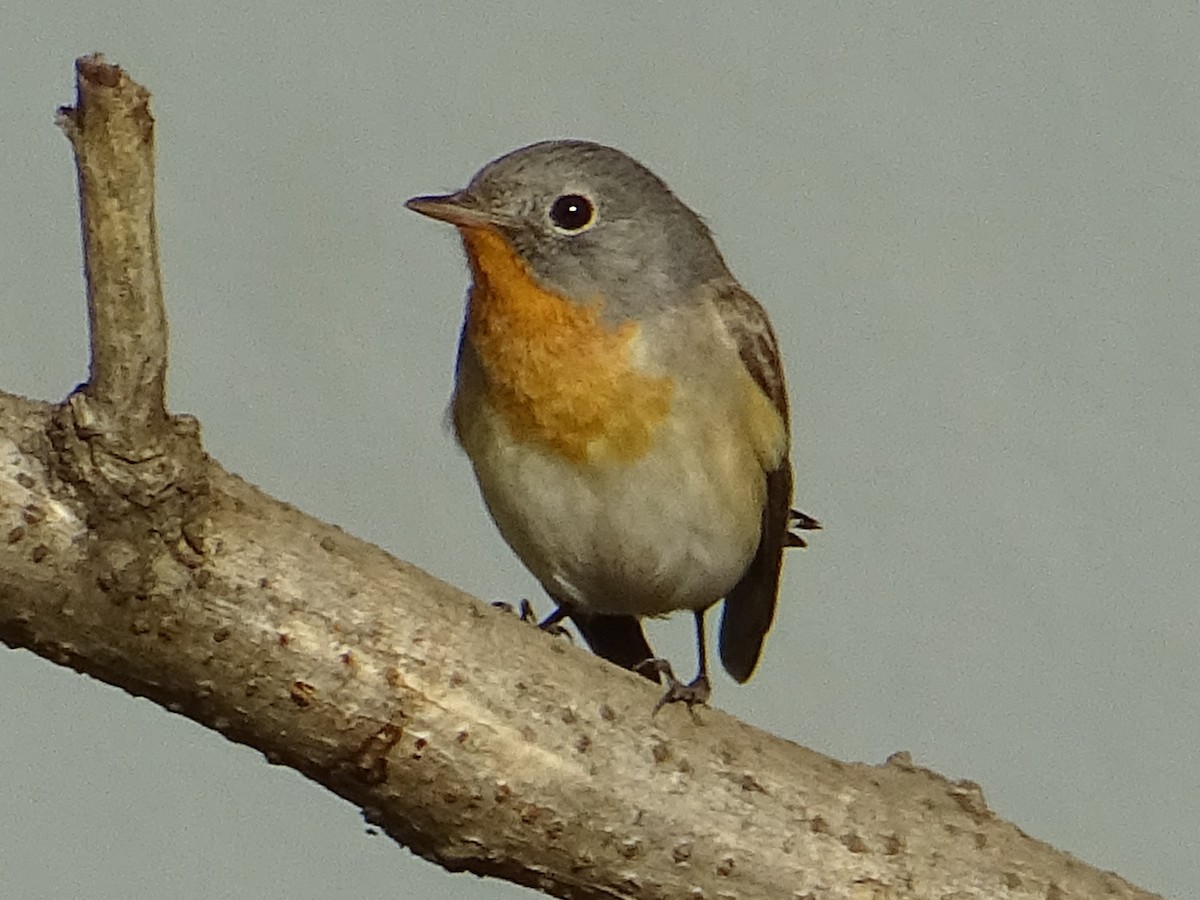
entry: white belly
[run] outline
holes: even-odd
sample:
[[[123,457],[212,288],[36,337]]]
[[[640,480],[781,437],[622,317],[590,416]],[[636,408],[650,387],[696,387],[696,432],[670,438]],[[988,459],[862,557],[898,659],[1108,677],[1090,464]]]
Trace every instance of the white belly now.
[[[536,445],[516,445],[498,415],[477,409],[459,411],[459,438],[471,459],[486,503],[504,538],[553,597],[597,613],[655,615],[683,608],[704,608],[722,598],[743,575],[758,545],[765,487],[761,464],[738,416],[703,419],[674,412],[660,425],[652,451],[637,462],[577,465]]]

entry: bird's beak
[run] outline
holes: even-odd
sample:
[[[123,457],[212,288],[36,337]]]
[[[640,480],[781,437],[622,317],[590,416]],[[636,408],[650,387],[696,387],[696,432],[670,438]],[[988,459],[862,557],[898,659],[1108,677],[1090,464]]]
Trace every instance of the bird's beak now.
[[[415,197],[406,201],[405,206],[409,209],[425,216],[460,227],[483,227],[496,224],[496,217],[489,212],[479,208],[473,197],[463,190],[454,194]]]

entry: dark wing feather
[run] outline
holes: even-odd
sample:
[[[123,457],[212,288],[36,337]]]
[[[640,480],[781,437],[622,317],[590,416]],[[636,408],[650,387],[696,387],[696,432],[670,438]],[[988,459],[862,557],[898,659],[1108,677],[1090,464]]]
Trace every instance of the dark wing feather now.
[[[758,662],[764,640],[774,618],[784,547],[803,544],[803,540],[788,530],[792,520],[792,471],[789,455],[786,451],[777,468],[764,474],[766,482],[766,502],[763,510],[760,543],[747,571],[726,597],[721,625],[719,647],[724,668],[740,683],[750,678]],[[776,339],[765,312],[755,299],[736,284],[730,284],[717,296],[717,307],[724,324],[735,341],[742,361],[757,384],[772,402],[790,433],[789,413],[785,382]],[[820,527],[809,517],[798,514],[797,525],[803,528]]]

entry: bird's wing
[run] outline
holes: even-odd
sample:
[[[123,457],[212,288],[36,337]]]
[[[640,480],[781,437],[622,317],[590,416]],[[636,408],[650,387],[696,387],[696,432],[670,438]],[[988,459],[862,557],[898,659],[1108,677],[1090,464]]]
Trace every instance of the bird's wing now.
[[[791,510],[793,477],[787,441],[776,467],[765,473],[766,499],[762,515],[760,541],[755,555],[743,577],[727,595],[722,619],[719,645],[723,666],[739,683],[748,680],[756,667],[764,640],[774,617],[784,547],[804,546],[803,540],[789,530],[791,525],[802,528],[820,528],[816,520]],[[786,436],[790,429],[788,399],[776,338],[764,310],[756,300],[735,282],[721,288],[716,298],[716,306],[722,321],[735,343],[742,361],[748,372],[779,415]]]

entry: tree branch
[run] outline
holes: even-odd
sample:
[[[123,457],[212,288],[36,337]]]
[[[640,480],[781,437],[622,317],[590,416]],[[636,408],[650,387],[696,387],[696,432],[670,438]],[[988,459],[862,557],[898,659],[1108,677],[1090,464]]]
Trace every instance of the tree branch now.
[[[109,66],[98,56],[77,60],[77,106],[60,108],[58,122],[70,140],[75,153],[80,199],[91,337],[91,373],[86,389],[88,396],[120,407],[126,431],[160,427],[166,415],[164,405],[167,356],[167,326],[158,255],[154,200],[154,122],[149,110],[149,93],[117,67]]]
[[[749,727],[718,711],[670,709],[650,718],[657,692],[651,684],[479,602],[431,576],[261,493],[204,456],[194,420],[168,416],[163,405],[166,335],[153,212],[153,126],[146,92],[98,56],[78,60],[79,104],[61,115],[78,161],[92,339],[91,379],[60,406],[0,394],[0,639],[151,699],[307,775],[362,808],[366,817],[413,851],[449,869],[492,875],[570,898],[767,897],[820,898],[1147,898],[1152,896],[1030,838],[989,811],[976,784],[947,781],[898,754],[881,767],[841,763]]]

